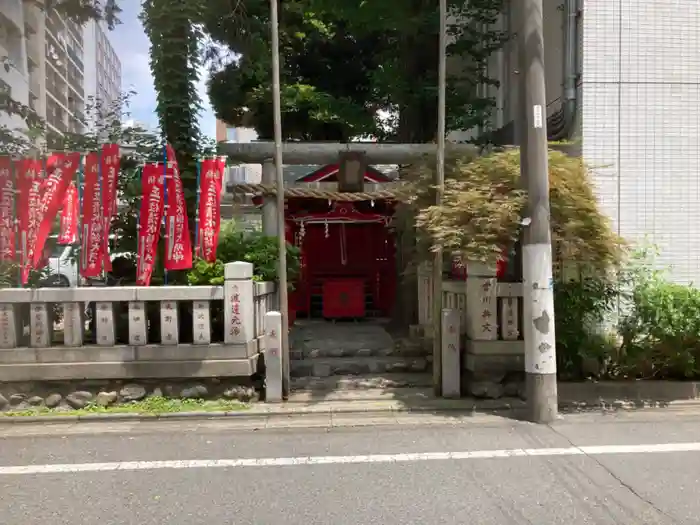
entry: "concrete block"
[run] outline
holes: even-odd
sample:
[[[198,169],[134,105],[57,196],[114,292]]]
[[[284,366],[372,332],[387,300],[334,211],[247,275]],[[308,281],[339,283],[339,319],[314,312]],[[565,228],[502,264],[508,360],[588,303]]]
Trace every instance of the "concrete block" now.
[[[235,262],[226,263],[224,269],[225,270],[224,274],[225,280],[243,280],[252,279],[253,275],[253,264],[247,262],[237,261]]]
[[[135,360],[135,351],[134,347],[126,346],[113,346],[109,347],[95,346],[91,345],[86,347],[70,348],[60,347],[38,348],[34,350],[37,363],[87,363],[91,362],[95,363],[108,362],[131,362]]]
[[[511,341],[502,340],[488,341],[478,341],[468,340],[466,343],[466,353],[476,355],[517,355],[524,356],[524,342],[519,340]]]
[[[246,278],[242,279],[226,279],[224,286],[225,329],[223,341],[227,344],[242,344],[256,338],[255,325],[254,283],[251,279]],[[246,265],[250,263],[228,263],[232,264],[242,264]],[[240,274],[246,274],[241,268]]]
[[[128,307],[128,313],[129,319],[128,323],[129,335],[129,341],[130,345],[139,346],[148,344],[146,307],[144,302],[138,301],[130,301]]]
[[[64,341],[64,345],[70,347],[80,347],[83,343],[84,321],[84,316],[83,303],[68,302],[70,303],[63,303],[63,307]]]
[[[281,402],[283,393],[283,366],[282,343],[282,316],[280,312],[266,312],[264,320],[265,342],[266,348],[265,359],[266,381],[266,402]]]
[[[193,327],[193,343],[199,345],[207,345],[211,343],[211,330],[210,307],[210,301],[193,301],[193,313],[192,317]]]
[[[112,302],[97,302],[95,311],[96,319],[95,325],[96,327],[96,341],[99,346],[114,346],[115,342],[114,306]]]
[[[160,327],[161,343],[165,345],[177,345],[179,341],[178,303],[175,301],[160,301]]]
[[[2,303],[0,306],[0,348],[5,349],[15,348],[19,345],[21,333],[19,323],[19,316],[13,303]]]
[[[441,327],[442,337],[442,397],[449,398],[459,398],[461,393],[460,374],[461,374],[460,327],[460,315],[459,311],[451,309],[442,309],[442,323]]]
[[[244,359],[213,360],[199,361],[194,360],[182,361],[156,361],[61,363],[11,364],[0,364],[0,382],[40,381],[98,379],[119,379],[132,380],[152,378],[188,378],[211,377],[249,377],[256,372],[258,355]]]
[[[30,312],[30,345],[37,348],[50,346],[52,341],[53,321],[49,305],[45,303],[31,303]]]

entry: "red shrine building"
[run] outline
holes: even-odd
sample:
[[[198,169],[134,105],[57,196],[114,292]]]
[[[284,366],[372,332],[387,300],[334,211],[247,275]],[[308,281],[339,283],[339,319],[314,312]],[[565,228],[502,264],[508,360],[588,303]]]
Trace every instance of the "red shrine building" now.
[[[379,198],[364,200],[351,200],[287,195],[285,201],[286,241],[301,250],[300,274],[289,294],[290,322],[297,317],[333,319],[379,317],[391,317],[395,302],[398,276],[395,259],[396,245],[392,221],[397,202],[394,198]],[[287,181],[286,188],[317,189],[337,194],[347,184],[339,180],[341,171],[339,164],[331,164],[316,169],[310,173]],[[379,192],[395,181],[374,167],[363,167],[363,182],[356,181],[346,192]],[[465,269],[459,261],[452,261],[450,277],[458,280],[466,278]],[[504,260],[498,262],[498,278],[504,277],[508,256],[504,252]],[[257,205],[263,204],[262,197],[253,199]]]
[[[287,196],[285,205],[287,241],[301,249],[301,272],[290,294],[290,312],[294,311],[297,317],[336,319],[344,318],[389,317],[393,309],[396,289],[395,244],[391,223],[395,207],[394,199],[377,199],[353,201]],[[296,180],[292,187],[321,188],[336,192],[339,186],[340,166],[335,164],[322,167]],[[364,179],[359,187],[368,192],[381,190],[382,186],[393,181],[386,175],[373,167],[364,167]]]

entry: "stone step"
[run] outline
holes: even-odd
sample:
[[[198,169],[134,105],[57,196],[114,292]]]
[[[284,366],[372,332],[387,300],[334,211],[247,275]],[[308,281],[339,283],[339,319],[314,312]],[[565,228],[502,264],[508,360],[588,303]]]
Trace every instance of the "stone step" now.
[[[310,376],[321,377],[345,375],[356,375],[404,372],[429,372],[431,363],[426,358],[398,357],[352,357],[330,358],[320,358],[297,360],[290,360],[290,372],[292,376],[299,377]]]
[[[416,388],[425,389],[432,386],[432,375],[427,373],[392,373],[390,374],[371,374],[356,376],[303,377],[292,377],[290,387],[293,392],[307,391],[320,392],[334,392],[360,390],[403,389],[411,389]]]
[[[349,346],[344,346],[332,348],[327,347],[323,348],[310,348],[308,344],[300,348],[294,348],[290,349],[290,359],[295,360],[322,358],[365,357],[422,357],[432,359],[431,352],[419,346],[391,346],[380,348],[360,348]]]
[[[356,402],[399,401],[406,407],[425,405],[426,401],[434,400],[435,396],[432,387],[385,387],[381,388],[367,387],[368,388],[324,389],[307,389],[293,390],[288,399],[288,403],[300,403],[307,404],[321,401],[326,402]]]

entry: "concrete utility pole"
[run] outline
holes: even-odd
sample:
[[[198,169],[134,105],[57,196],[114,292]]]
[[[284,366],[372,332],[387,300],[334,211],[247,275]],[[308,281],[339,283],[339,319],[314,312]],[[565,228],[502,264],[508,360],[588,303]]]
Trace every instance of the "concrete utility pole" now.
[[[445,182],[446,101],[446,25],[447,11],[446,0],[439,0],[440,25],[439,30],[438,81],[438,109],[436,137],[437,141],[436,162],[436,202],[438,206],[442,204]],[[443,252],[440,248],[434,252],[433,270],[433,384],[436,396],[442,395],[442,306],[442,292]]]
[[[274,120],[274,158],[276,173],[276,183],[278,251],[278,289],[279,306],[282,317],[281,347],[282,361],[282,383],[283,397],[287,397],[290,390],[290,365],[288,327],[288,298],[285,221],[283,161],[281,111],[281,93],[279,39],[278,0],[270,0],[271,18],[272,70],[273,83],[272,88]]]
[[[524,94],[520,99],[525,101],[521,113],[522,124],[521,149],[521,178],[528,195],[523,244],[523,269],[524,327],[526,390],[530,420],[539,423],[549,423],[557,418],[558,404],[556,373],[556,360],[549,191],[543,32],[543,0],[517,0],[520,25],[519,35],[521,88]]]

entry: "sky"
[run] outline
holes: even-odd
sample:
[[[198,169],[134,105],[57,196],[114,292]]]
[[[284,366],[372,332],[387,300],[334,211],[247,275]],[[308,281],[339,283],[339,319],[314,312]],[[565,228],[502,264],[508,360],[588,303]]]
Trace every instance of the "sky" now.
[[[141,2],[137,0],[129,0],[119,3],[123,10],[119,16],[122,23],[109,33],[109,38],[122,65],[122,91],[134,90],[138,93],[130,101],[130,119],[154,128],[158,125],[157,117],[155,113],[156,99],[151,72],[149,66],[149,41],[138,18]],[[203,71],[198,87],[203,106],[203,110],[200,116],[200,128],[204,136],[215,137],[215,120],[206,91],[206,72]]]

